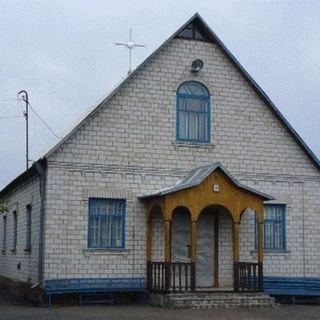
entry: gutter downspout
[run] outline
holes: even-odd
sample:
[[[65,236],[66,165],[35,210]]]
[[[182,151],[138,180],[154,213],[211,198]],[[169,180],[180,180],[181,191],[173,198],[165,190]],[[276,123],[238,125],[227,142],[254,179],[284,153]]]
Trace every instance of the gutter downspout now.
[[[40,286],[41,287],[43,283],[43,268],[44,246],[44,218],[45,212],[44,208],[45,204],[45,192],[46,174],[46,170],[43,164],[39,161],[35,162],[35,167],[40,178],[40,211],[39,242],[38,263],[38,282]]]

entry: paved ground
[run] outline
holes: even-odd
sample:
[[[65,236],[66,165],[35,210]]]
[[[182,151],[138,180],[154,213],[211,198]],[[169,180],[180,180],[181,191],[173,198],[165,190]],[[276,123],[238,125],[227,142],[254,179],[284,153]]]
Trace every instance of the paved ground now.
[[[147,306],[134,306],[130,305],[120,306],[56,306],[50,308],[35,307],[23,301],[14,300],[4,295],[0,294],[0,320],[60,320],[82,320],[86,319],[95,320],[101,319],[108,320],[134,320],[146,319],[159,320],[180,320],[195,319],[200,320],[211,319],[218,320],[222,319],[227,320],[267,320],[284,320],[309,320],[320,319],[320,305],[301,305],[295,306],[287,305],[283,305],[274,309],[255,309],[251,308],[233,309],[186,310],[171,310]]]

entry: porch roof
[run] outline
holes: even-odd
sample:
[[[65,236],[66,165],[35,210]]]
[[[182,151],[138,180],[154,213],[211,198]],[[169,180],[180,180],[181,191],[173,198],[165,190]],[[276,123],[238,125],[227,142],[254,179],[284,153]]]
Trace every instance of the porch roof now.
[[[196,168],[190,171],[187,176],[180,180],[174,185],[164,189],[159,190],[155,192],[139,196],[138,195],[138,199],[143,200],[156,197],[160,197],[169,194],[179,191],[194,187],[198,185],[207,178],[210,174],[219,169],[231,180],[233,184],[239,188],[261,197],[264,200],[273,200],[274,198],[267,194],[246,186],[241,183],[236,179],[218,162]]]

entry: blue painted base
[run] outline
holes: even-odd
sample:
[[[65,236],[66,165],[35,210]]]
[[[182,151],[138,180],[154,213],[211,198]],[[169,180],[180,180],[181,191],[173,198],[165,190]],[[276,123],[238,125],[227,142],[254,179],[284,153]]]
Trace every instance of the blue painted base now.
[[[63,279],[45,280],[45,292],[47,299],[47,305],[50,307],[52,303],[52,295],[65,294],[79,294],[79,301],[81,306],[83,299],[83,297],[91,295],[108,295],[108,302],[113,301],[113,294],[122,292],[135,293],[141,293],[144,301],[147,293],[145,278],[74,278],[72,279]]]

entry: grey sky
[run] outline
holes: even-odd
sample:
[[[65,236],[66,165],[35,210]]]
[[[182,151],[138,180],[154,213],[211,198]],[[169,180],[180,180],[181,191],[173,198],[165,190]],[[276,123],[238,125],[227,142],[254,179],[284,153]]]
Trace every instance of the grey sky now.
[[[91,106],[104,95],[125,76],[128,69],[128,56],[125,49],[114,45],[115,41],[127,41],[128,31],[132,27],[135,41],[146,44],[147,48],[138,48],[134,50],[133,66],[137,66],[142,61],[196,12],[200,14],[267,94],[316,155],[320,155],[320,1],[189,1],[167,0],[155,1],[57,0],[53,1],[45,0],[0,0],[0,99],[14,99],[19,90],[26,89],[29,93],[31,104],[60,136]],[[3,119],[3,117],[21,115],[23,106],[14,101],[0,102],[0,189],[25,169],[24,118]],[[34,115],[30,112],[30,158],[34,160],[40,156],[57,140],[52,135]]]

